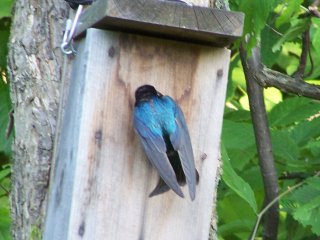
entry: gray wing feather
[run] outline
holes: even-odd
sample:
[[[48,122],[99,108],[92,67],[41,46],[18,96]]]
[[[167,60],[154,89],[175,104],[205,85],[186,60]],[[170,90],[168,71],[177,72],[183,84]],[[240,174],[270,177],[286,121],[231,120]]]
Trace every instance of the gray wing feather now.
[[[134,126],[136,130],[139,134],[140,139],[143,146],[146,154],[148,158],[152,164],[157,170],[159,174],[165,183],[176,193],[183,198],[184,196],[176,178],[176,176],[172,167],[166,154],[166,146],[163,138],[159,136],[155,136],[142,122],[135,118],[134,121]]]
[[[186,177],[186,181],[188,185],[190,197],[193,201],[195,199],[196,187],[196,171],[191,141],[184,116],[179,106],[177,104],[176,107],[175,116],[177,125],[177,129],[174,133],[170,135],[170,140],[174,149],[178,152],[181,162],[184,173]]]

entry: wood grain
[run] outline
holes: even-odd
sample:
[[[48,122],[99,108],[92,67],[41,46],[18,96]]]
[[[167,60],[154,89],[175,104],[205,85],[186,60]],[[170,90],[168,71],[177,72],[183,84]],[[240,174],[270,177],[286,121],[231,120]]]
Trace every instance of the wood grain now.
[[[106,0],[94,2],[82,15],[77,30],[77,36],[83,34],[87,28],[92,27],[103,29],[108,29],[119,30],[127,32],[151,35],[192,42],[208,44],[221,47],[230,45],[234,41],[242,35],[244,19],[244,14],[239,12],[233,12],[216,9],[197,6],[191,6],[175,2],[152,0]]]
[[[218,156],[224,106],[230,50],[220,49],[185,43],[101,30],[89,29],[85,39],[81,40],[74,65],[72,80],[64,117],[53,180],[47,215],[44,239],[78,239],[143,240],[154,239],[189,240],[208,239],[211,211],[215,197],[217,172],[219,164]],[[185,114],[192,141],[196,163],[200,176],[200,182],[197,188],[196,199],[192,202],[187,196],[184,200],[171,191],[152,198],[147,197],[157,183],[158,175],[148,162],[138,138],[133,130],[132,117],[134,102],[134,92],[141,84],[153,84],[161,93],[169,95],[176,99]],[[188,191],[186,185],[183,189],[186,197]]]

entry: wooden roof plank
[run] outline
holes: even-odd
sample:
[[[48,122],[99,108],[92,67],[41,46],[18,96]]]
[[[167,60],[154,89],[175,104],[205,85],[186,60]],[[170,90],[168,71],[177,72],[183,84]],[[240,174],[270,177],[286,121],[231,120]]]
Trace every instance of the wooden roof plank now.
[[[225,11],[217,9],[186,5],[181,3],[152,0],[106,0],[95,2],[88,8],[84,12],[80,18],[76,36],[81,36],[88,28],[93,27],[104,29],[108,29],[154,36],[159,36],[174,39],[205,43],[215,46],[222,47],[227,46],[242,35],[244,17],[244,13]]]

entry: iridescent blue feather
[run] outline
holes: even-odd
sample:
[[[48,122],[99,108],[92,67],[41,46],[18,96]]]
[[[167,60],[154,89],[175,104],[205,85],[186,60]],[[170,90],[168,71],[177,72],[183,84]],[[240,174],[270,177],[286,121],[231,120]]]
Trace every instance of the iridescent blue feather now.
[[[189,189],[189,193],[192,200],[195,198],[197,178],[191,142],[189,134],[184,116],[180,108],[173,99],[168,96],[163,96],[151,86],[145,85],[136,90],[136,103],[134,113],[134,126],[139,136],[147,157],[158,172],[163,181],[176,193],[183,198],[184,196],[179,185],[180,181],[177,180],[177,166],[182,166],[184,176]],[[166,188],[159,186],[159,192],[164,192]],[[177,165],[175,161],[180,161]],[[154,192],[150,195],[155,195]]]

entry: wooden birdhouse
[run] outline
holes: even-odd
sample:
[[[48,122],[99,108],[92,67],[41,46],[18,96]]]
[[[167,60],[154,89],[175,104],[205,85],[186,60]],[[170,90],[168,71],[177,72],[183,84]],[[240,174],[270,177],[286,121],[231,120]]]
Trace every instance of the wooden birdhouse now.
[[[244,14],[196,6],[191,6],[176,2],[149,0],[107,0],[95,2],[84,11],[80,18],[75,41],[77,54],[71,61],[71,74],[66,74],[63,103],[54,163],[52,167],[50,191],[44,235],[45,240],[68,239],[148,240],[187,240],[208,239],[212,208],[216,197],[217,179],[219,179],[219,148],[230,58],[230,51],[226,48],[242,34]],[[181,187],[186,198],[180,198],[172,190],[150,198],[149,195],[156,185],[159,177],[156,170],[149,163],[133,126],[134,93],[137,88],[144,84],[152,85],[163,94],[171,96],[179,105],[184,113],[189,130],[194,154],[195,164],[200,176],[194,201],[190,200],[187,186]]]

